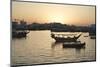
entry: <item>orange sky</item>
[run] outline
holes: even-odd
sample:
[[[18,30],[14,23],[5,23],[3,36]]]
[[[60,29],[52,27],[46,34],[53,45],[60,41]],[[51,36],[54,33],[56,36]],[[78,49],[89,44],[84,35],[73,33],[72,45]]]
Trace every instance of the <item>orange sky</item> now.
[[[29,23],[37,22],[42,23],[58,22],[65,24],[69,24],[80,25],[87,25],[95,23],[95,6],[84,6],[72,5],[68,5],[54,4],[40,3],[24,2],[12,2],[12,19],[17,19],[21,20],[23,19]]]

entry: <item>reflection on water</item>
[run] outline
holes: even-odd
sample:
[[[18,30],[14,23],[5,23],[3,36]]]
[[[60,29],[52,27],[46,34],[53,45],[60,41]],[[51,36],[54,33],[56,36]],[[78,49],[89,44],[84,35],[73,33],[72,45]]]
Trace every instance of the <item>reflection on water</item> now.
[[[85,48],[63,48],[62,43],[55,43],[55,40],[51,38],[50,33],[51,35],[51,32],[47,30],[48,31],[32,31],[28,34],[27,38],[16,39],[12,39],[12,49],[11,47],[12,52],[11,61],[12,65],[27,65],[36,64],[49,63],[53,63],[68,62],[72,62],[87,61],[94,61],[95,59],[95,39],[90,39],[90,37],[85,37],[83,36],[88,36],[88,33],[82,33],[82,36],[78,39],[82,41],[82,42],[86,42]],[[69,33],[71,32],[67,32],[65,33]]]

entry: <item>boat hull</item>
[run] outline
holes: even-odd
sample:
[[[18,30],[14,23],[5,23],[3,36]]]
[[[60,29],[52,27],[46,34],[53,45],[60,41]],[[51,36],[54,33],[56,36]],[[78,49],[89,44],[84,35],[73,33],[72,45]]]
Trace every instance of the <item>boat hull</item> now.
[[[76,42],[77,40],[73,38],[72,39],[70,38],[71,39],[61,38],[54,38],[56,42]]]
[[[76,42],[77,40],[81,35],[81,34],[76,37],[77,36],[70,37],[66,37],[68,38],[64,37],[65,35],[60,34],[59,36],[55,36],[59,34],[51,34],[51,36],[54,40],[55,39],[56,42]],[[61,35],[63,37],[58,37]],[[66,36],[67,36],[67,35],[66,34]]]
[[[74,48],[80,48],[85,47],[85,43],[63,43],[63,47],[67,47]]]

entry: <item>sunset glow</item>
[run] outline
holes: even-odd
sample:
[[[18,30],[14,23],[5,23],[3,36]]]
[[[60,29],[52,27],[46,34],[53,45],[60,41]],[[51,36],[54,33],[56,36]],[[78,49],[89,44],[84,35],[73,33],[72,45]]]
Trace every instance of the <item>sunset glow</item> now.
[[[64,24],[68,24],[81,25],[85,25],[94,24],[95,22],[95,6],[85,6],[73,5],[69,5],[53,4],[39,3],[29,2],[12,2],[12,19],[17,19],[21,20],[23,19],[29,23],[37,22],[39,23],[43,23],[58,22]]]

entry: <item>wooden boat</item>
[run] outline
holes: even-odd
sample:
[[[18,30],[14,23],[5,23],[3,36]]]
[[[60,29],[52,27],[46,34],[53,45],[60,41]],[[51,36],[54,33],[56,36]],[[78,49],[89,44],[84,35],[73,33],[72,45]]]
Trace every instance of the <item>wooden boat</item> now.
[[[19,38],[26,37],[29,32],[25,31],[13,31],[12,33],[12,37],[15,38]]]
[[[65,34],[53,34],[52,32],[51,37],[53,38],[57,41],[55,42],[76,42],[77,40],[81,35],[80,33],[78,36],[76,36],[74,35],[73,37],[69,37],[67,33],[67,35]],[[65,37],[63,36],[66,36],[67,36],[67,38]],[[62,36],[64,37],[59,37],[60,36],[61,36]],[[59,35],[59,36],[55,36],[58,35]],[[72,34],[71,33],[71,35],[72,35]]]
[[[63,47],[66,47],[77,48],[85,47],[85,43],[86,42],[82,43],[79,41],[75,42],[67,42],[63,43]]]

